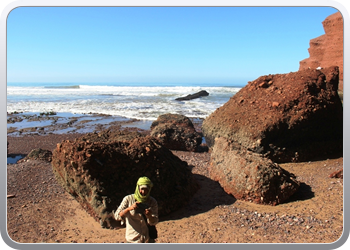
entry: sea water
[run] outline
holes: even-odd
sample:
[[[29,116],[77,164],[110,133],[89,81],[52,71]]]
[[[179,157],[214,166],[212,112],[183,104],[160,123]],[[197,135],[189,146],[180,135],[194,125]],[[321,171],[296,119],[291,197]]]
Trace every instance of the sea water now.
[[[51,83],[7,83],[7,112],[21,112],[25,113],[32,112],[52,112],[79,114],[85,114],[90,113],[110,115],[142,120],[153,120],[157,119],[159,115],[167,113],[180,114],[190,117],[205,118],[225,103],[243,87],[218,84],[116,84],[90,83],[85,84]],[[209,96],[199,98],[187,101],[175,101],[176,98],[181,97],[201,91],[206,90],[209,94]]]

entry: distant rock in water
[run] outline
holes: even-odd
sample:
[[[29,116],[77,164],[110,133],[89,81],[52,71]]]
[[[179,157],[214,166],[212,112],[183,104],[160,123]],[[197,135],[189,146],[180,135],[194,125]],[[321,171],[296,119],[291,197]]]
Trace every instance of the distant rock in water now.
[[[177,98],[174,100],[181,101],[190,100],[198,98],[205,96],[207,96],[210,94],[207,91],[203,90],[201,91],[200,91],[194,94],[190,94],[184,97]]]
[[[159,215],[164,215],[176,210],[185,205],[196,191],[198,187],[187,163],[181,160],[165,147],[155,138],[151,136],[146,136],[136,132],[110,131],[103,131],[99,133],[91,133],[71,141],[66,140],[59,144],[53,152],[52,161],[53,171],[59,183],[64,187],[66,191],[74,197],[88,213],[105,227],[113,228],[116,222],[111,215],[112,210],[116,210],[124,196],[134,193],[138,177],[145,176],[150,178],[154,184],[151,195],[158,201]]]

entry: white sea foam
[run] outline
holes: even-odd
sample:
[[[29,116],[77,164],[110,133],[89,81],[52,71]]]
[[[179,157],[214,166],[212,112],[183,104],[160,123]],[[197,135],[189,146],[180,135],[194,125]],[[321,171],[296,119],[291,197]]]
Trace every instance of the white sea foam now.
[[[122,116],[124,117],[148,120],[155,120],[160,114],[169,113],[176,113],[185,115],[191,117],[205,118],[222,105],[229,100],[229,98],[239,91],[241,87],[228,87],[208,86],[204,87],[196,86],[169,86],[165,87],[159,86],[129,86],[87,85],[64,85],[60,86],[52,86],[48,87],[42,86],[8,86],[7,91],[7,112],[49,112],[47,111],[78,113],[95,113]],[[183,102],[175,101],[175,98],[185,96],[203,90],[209,91],[209,96]]]

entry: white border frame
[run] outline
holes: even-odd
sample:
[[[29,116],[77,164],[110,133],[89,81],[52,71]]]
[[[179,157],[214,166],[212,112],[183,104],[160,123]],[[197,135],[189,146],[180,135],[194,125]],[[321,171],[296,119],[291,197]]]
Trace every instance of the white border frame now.
[[[344,26],[344,100],[346,100],[348,89],[348,77],[347,72],[349,72],[349,51],[347,50],[349,42],[349,15],[343,4],[335,1],[325,0],[316,1],[314,0],[289,0],[285,1],[271,0],[264,1],[254,0],[237,1],[235,0],[204,0],[200,1],[194,0],[170,0],[166,1],[154,0],[149,1],[135,0],[122,1],[116,0],[102,0],[98,1],[92,0],[22,0],[16,1],[6,0],[2,0],[1,7],[7,6],[1,12],[0,27],[1,36],[0,43],[1,48],[0,67],[1,109],[5,112],[1,112],[1,136],[3,142],[0,145],[0,158],[4,164],[1,167],[1,180],[2,188],[0,189],[2,202],[1,203],[1,235],[5,244],[1,249],[8,249],[8,247],[19,249],[60,249],[64,248],[71,249],[90,249],[103,248],[107,249],[126,248],[131,249],[139,247],[150,249],[163,248],[177,249],[183,247],[213,249],[211,248],[230,249],[236,248],[243,249],[278,249],[282,248],[289,249],[293,249],[299,247],[303,249],[307,248],[320,250],[325,249],[333,249],[341,247],[345,249],[345,244],[349,235],[349,201],[347,197],[348,193],[346,189],[348,183],[344,181],[344,204],[343,211],[344,215],[343,228],[343,234],[336,242],[330,243],[311,243],[307,244],[303,243],[271,243],[261,244],[239,243],[220,244],[216,243],[194,244],[185,244],[180,243],[176,244],[127,244],[71,243],[16,243],[7,235],[7,200],[6,196],[7,190],[7,160],[5,141],[7,141],[6,110],[7,90],[6,61],[6,25],[7,17],[12,10],[17,7],[32,6],[45,6],[49,7],[62,6],[72,7],[77,6],[160,6],[168,7],[175,6],[221,6],[225,7],[232,6],[246,6],[251,7],[256,6],[306,7],[312,6],[317,7],[332,7],[338,9],[343,16]],[[349,174],[346,168],[348,164],[349,146],[350,131],[346,130],[345,128],[349,128],[349,107],[350,103],[344,102],[344,148],[343,154],[344,158],[344,179],[349,179]],[[341,0],[344,5],[349,0]]]

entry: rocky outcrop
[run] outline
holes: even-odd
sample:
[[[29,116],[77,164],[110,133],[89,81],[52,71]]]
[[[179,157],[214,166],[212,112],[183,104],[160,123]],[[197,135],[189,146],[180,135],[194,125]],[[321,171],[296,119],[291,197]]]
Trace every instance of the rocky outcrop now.
[[[209,93],[207,91],[203,90],[201,91],[200,91],[194,94],[190,94],[184,97],[177,98],[174,100],[181,101],[190,100],[198,98],[205,96],[209,96]]]
[[[99,133],[92,133],[71,141],[62,141],[53,152],[52,165],[54,173],[59,183],[64,187],[66,191],[74,197],[90,215],[107,227],[113,227],[112,210],[116,210],[124,196],[134,192],[138,178],[145,175],[150,178],[154,184],[151,195],[158,201],[159,215],[164,215],[178,209],[188,201],[197,189],[197,185],[187,164],[174,155],[155,138],[150,136],[144,136],[136,132],[118,132],[104,131]]]
[[[308,68],[315,69],[319,67],[325,68],[332,66],[339,66],[339,89],[343,91],[343,39],[344,35],[343,30],[343,19],[341,14],[342,13],[338,12],[329,16],[322,22],[325,34],[311,40],[310,41],[310,46],[308,50],[310,57],[301,61],[299,70],[303,70]]]
[[[38,149],[33,149],[27,156],[17,162],[21,163],[19,162],[24,162],[30,160],[39,160],[51,162],[52,160],[52,152],[48,150],[40,149],[42,148],[36,148]]]
[[[318,157],[326,157],[337,152],[342,152],[343,126],[343,109],[338,93],[339,72],[337,67],[330,67],[322,70],[308,69],[286,74],[269,75],[260,77],[254,81],[250,82],[221,107],[204,120],[202,127],[202,131],[209,147],[213,148],[216,137],[222,137],[239,144],[245,149],[262,155],[278,163],[294,161],[305,161],[314,159]]]
[[[202,137],[195,129],[193,124],[189,118],[185,116],[176,114],[165,114],[159,116],[156,121],[153,122],[151,126],[151,135],[157,138],[161,141],[163,145],[169,149],[174,150],[189,151],[194,152],[198,150],[198,148],[202,141]]]
[[[294,175],[279,167],[279,165],[267,159],[256,153],[251,152],[244,149],[237,143],[231,142],[224,138],[217,138],[211,156],[211,164],[209,171],[211,178],[219,182],[224,189],[226,193],[231,194],[237,199],[248,201],[260,204],[276,205],[283,202],[296,192],[299,187],[299,183],[296,179]]]

